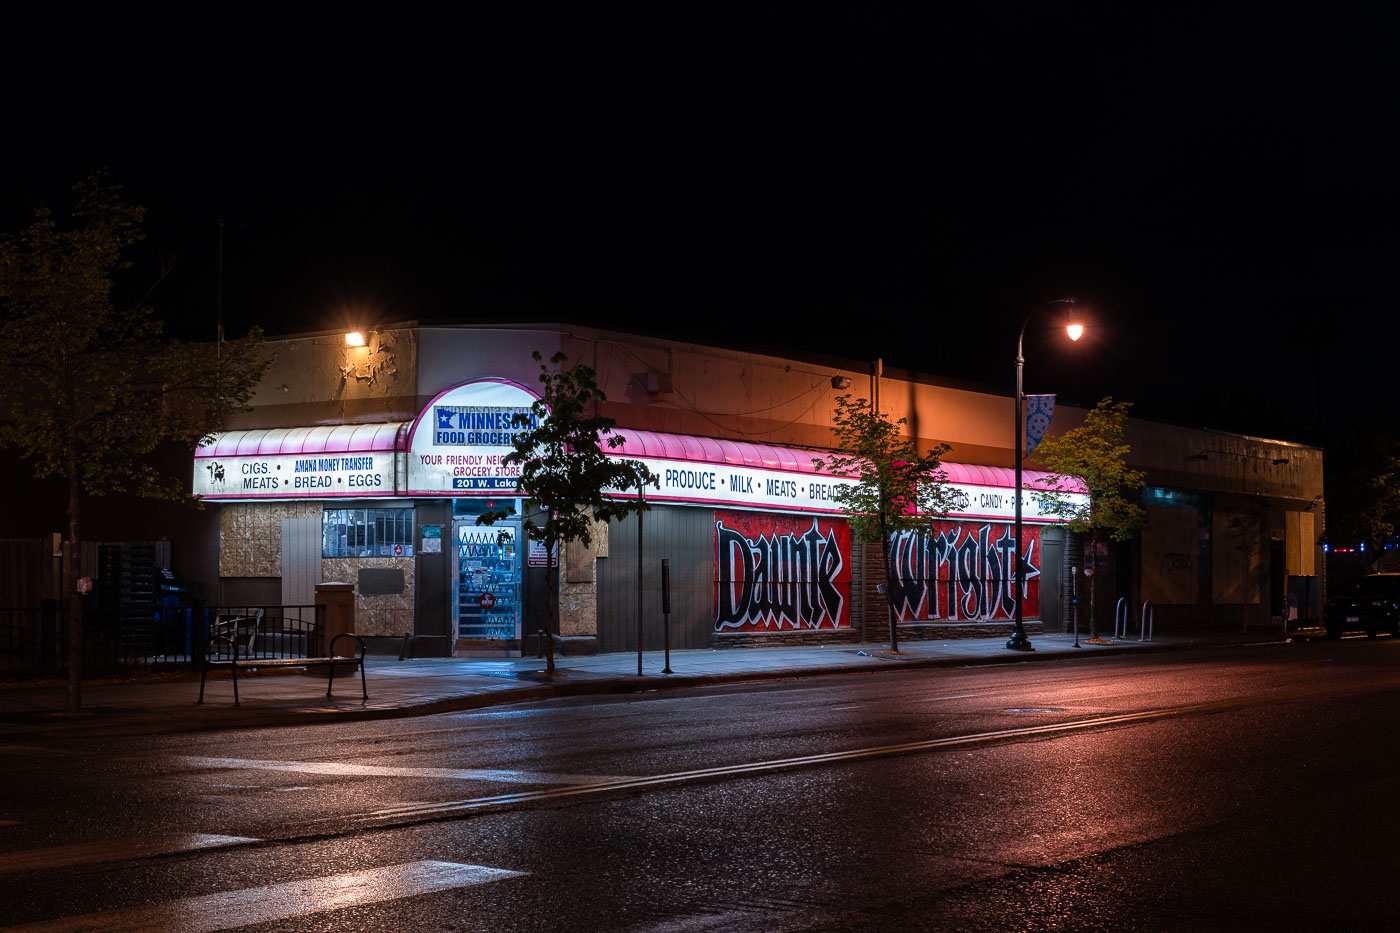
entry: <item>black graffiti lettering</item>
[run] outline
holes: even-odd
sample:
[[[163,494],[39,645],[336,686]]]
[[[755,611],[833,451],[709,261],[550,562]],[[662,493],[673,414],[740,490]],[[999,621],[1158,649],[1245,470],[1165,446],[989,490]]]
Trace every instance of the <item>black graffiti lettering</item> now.
[[[952,619],[977,620],[1014,617],[1017,599],[1029,595],[1029,582],[1039,577],[1034,538],[1027,542],[1023,554],[1017,556],[1012,526],[990,523],[965,530],[960,523],[890,536],[890,557],[893,574],[891,593],[897,619],[904,621]],[[1016,592],[1014,568],[1018,562],[1027,581],[1019,596]]]
[[[1014,572],[1001,573],[1003,568],[1012,569],[1015,558],[1014,526],[1007,526],[996,542],[994,584],[997,595],[996,602],[1001,611],[1009,617],[1014,617],[1016,601]]]
[[[976,538],[969,536],[957,548],[957,567],[960,577],[959,588],[962,592],[961,609],[964,618],[976,619],[981,617],[981,595],[982,583],[977,567],[979,552]]]
[[[747,570],[749,557],[748,543],[741,533],[724,527],[722,523],[717,523],[717,540],[720,575],[718,586],[718,613],[721,618],[745,618],[749,615],[753,592],[752,575],[747,572],[733,573],[732,568],[736,561]]]
[[[1163,570],[1168,573],[1180,570],[1192,570],[1192,561],[1190,553],[1165,553],[1163,556]]]
[[[811,528],[804,533],[761,536],[755,541],[717,521],[717,581],[716,630],[723,630],[756,625],[778,629],[833,627],[840,623],[846,600],[836,582],[845,565],[834,531],[823,537],[814,518]]]
[[[844,566],[844,560],[834,531],[829,531],[824,541],[814,523],[813,529],[805,536],[817,557],[818,562],[814,579],[814,597],[812,605],[822,607],[834,623],[839,623],[844,600],[836,581]]]
[[[925,571],[926,561],[926,550],[922,545],[922,538],[916,535],[898,534],[892,537],[890,548],[890,559],[895,568],[891,585],[891,598],[897,614],[917,617],[928,591],[928,578]]]

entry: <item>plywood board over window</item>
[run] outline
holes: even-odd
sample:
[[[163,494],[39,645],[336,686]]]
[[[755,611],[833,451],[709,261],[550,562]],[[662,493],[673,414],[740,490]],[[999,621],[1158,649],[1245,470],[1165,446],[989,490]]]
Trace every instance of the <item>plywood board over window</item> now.
[[[1285,558],[1288,575],[1305,576],[1316,576],[1315,548],[1316,544],[1315,519],[1313,512],[1285,511]]]
[[[1193,509],[1148,506],[1148,523],[1142,534],[1142,556],[1141,577],[1143,598],[1160,605],[1175,604],[1196,604],[1198,600],[1197,567],[1197,512]]]
[[[1260,596],[1259,578],[1262,560],[1262,552],[1259,521],[1254,516],[1238,513],[1216,512],[1212,518],[1212,602],[1219,605],[1234,604],[1258,604]]]

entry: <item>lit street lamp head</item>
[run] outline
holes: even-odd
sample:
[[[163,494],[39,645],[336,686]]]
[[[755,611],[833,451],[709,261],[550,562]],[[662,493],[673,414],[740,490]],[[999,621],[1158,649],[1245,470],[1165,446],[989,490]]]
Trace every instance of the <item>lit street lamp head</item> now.
[[[1080,339],[1084,331],[1084,326],[1079,323],[1071,323],[1066,326],[1067,334],[1072,341],[1076,341]]]

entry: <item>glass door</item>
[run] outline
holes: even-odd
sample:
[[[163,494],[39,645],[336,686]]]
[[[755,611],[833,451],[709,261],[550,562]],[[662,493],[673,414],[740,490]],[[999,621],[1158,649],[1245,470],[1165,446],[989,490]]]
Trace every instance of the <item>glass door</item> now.
[[[519,523],[499,522],[492,526],[476,526],[473,519],[453,521],[454,560],[453,565],[453,615],[455,638],[460,639],[485,640],[510,640],[520,638],[521,549],[518,545],[521,537]]]

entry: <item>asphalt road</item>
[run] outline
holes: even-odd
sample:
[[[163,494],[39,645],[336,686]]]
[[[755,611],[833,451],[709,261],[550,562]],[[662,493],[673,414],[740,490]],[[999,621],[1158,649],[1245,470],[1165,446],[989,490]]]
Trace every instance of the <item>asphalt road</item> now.
[[[0,746],[0,928],[35,930],[627,930],[656,931],[913,929],[1296,930],[1396,929],[1400,916],[1390,879],[1400,837],[1394,794],[1400,719],[1400,639],[1342,641],[760,683],[608,699],[584,698],[388,722]]]

